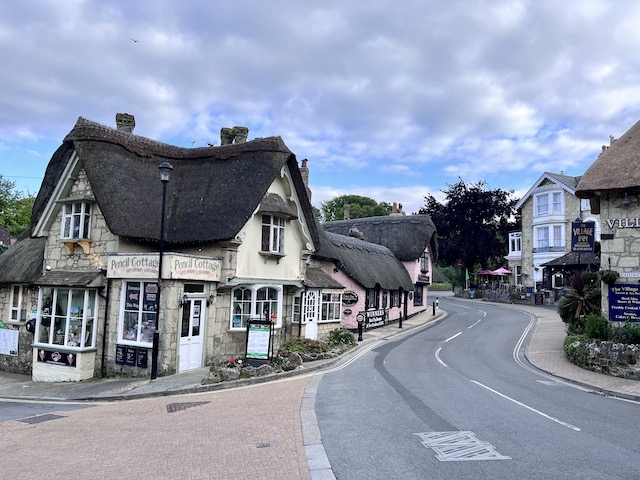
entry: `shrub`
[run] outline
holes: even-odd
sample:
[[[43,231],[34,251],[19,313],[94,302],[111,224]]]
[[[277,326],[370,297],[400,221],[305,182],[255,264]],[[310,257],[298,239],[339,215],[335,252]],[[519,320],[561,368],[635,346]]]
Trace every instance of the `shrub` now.
[[[344,329],[334,329],[329,332],[329,337],[328,341],[329,345],[355,345],[356,341],[355,337],[352,332]]]
[[[591,339],[595,339],[608,340],[610,336],[609,332],[610,328],[607,320],[602,314],[598,313],[592,313],[587,316],[584,329],[584,333],[587,337]]]
[[[588,338],[584,335],[570,335],[565,338],[563,349],[566,357],[571,363],[583,368],[588,368],[588,364],[587,360],[588,356]]]
[[[590,314],[600,312],[601,301],[599,285],[594,275],[586,273],[579,272],[569,278],[568,285],[565,289],[564,295],[557,303],[558,312],[563,321],[568,324],[568,333],[581,333],[584,329],[586,317]]]
[[[611,335],[612,341],[619,343],[630,344],[640,344],[640,324],[627,322],[624,325],[617,328],[612,328]]]
[[[287,354],[294,352],[303,353],[320,353],[327,352],[329,348],[328,344],[320,341],[303,338],[295,338],[285,342],[280,348],[280,352],[287,357]]]

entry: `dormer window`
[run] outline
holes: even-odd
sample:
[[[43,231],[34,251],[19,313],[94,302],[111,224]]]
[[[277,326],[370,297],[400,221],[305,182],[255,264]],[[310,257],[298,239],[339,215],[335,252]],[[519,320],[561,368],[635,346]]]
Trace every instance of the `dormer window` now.
[[[262,230],[261,251],[275,254],[284,255],[285,218],[273,215],[262,215]]]
[[[92,203],[87,201],[64,203],[62,208],[61,239],[72,239],[76,240],[89,239],[90,235],[91,215]]]

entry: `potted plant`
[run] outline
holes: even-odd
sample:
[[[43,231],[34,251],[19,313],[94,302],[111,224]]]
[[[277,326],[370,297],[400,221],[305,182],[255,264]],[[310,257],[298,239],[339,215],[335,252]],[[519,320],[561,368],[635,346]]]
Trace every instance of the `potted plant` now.
[[[603,283],[610,285],[615,284],[616,280],[620,277],[620,275],[617,271],[608,269],[610,270],[604,270],[600,271],[600,276]]]

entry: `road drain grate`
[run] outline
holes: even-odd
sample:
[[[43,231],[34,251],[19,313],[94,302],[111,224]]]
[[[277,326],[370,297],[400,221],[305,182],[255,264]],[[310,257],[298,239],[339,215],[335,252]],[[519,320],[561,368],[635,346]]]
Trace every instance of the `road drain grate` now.
[[[171,413],[184,410],[188,408],[199,406],[210,403],[210,402],[207,401],[203,402],[192,402],[174,403],[168,404],[166,408],[168,413]]]
[[[487,442],[484,442],[478,439],[472,431],[457,431],[455,432],[425,432],[416,434],[422,439],[422,443],[425,447],[430,448],[436,453],[436,458],[440,461],[471,461],[494,460],[504,460],[511,459],[511,457],[501,455],[496,451],[494,446]]]
[[[51,414],[44,414],[19,420],[20,422],[30,424],[35,424],[62,418],[67,418],[59,415]]]

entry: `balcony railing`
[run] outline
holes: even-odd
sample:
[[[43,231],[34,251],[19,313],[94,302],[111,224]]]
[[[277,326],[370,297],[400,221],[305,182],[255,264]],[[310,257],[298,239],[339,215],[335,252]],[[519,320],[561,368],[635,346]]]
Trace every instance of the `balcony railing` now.
[[[537,253],[556,252],[565,252],[565,246],[549,246],[545,247],[541,247],[533,248],[533,253]]]

